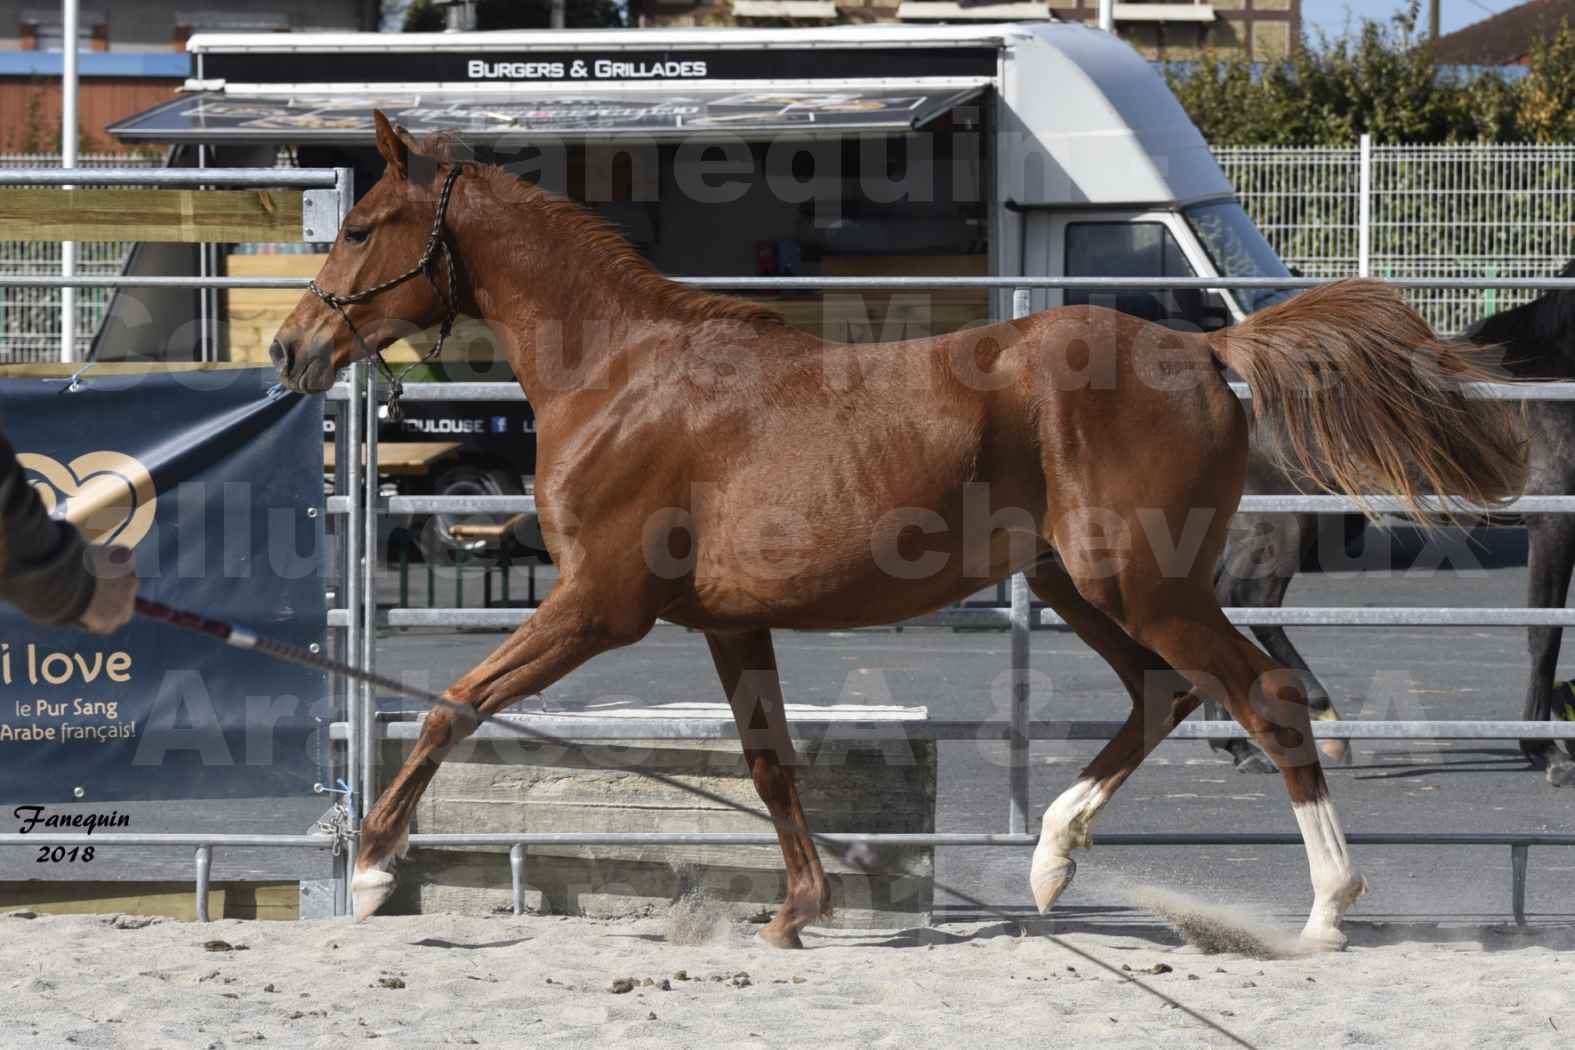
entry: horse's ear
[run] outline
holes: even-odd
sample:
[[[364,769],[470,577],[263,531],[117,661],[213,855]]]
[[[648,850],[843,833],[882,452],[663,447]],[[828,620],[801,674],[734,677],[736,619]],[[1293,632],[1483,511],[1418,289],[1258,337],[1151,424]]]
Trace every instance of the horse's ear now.
[[[381,110],[374,110],[373,114],[378,150],[389,166],[401,180],[407,178],[409,149],[406,141],[400,137]]]
[[[395,124],[394,131],[399,140],[404,144],[408,152],[412,154],[420,153],[421,147],[409,130],[402,125]]]

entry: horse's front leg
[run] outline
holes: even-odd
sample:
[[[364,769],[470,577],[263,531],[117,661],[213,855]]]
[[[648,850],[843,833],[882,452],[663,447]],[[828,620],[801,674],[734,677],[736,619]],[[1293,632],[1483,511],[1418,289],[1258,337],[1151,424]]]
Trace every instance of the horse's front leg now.
[[[1536,608],[1562,608],[1565,604],[1572,572],[1575,568],[1575,517],[1551,514],[1526,516],[1529,546],[1527,607]],[[1563,629],[1555,627],[1530,627],[1527,632],[1530,667],[1523,718],[1528,721],[1544,721],[1552,718],[1553,693]],[[1520,747],[1535,766],[1545,769],[1548,782],[1557,787],[1575,787],[1575,762],[1561,752],[1555,742],[1547,740],[1524,740]],[[1568,487],[1554,491],[1573,491]]]
[[[577,586],[564,578],[530,619],[480,665],[448,688],[444,697],[476,708],[480,717],[488,717],[520,699],[543,690],[594,655],[641,639],[655,622],[654,613],[643,612],[628,592],[610,596]],[[391,896],[395,882],[392,870],[397,855],[402,853],[416,804],[448,751],[472,732],[476,720],[452,709],[438,708],[429,713],[414,749],[364,821],[353,886],[356,918],[365,920]]]
[[[795,782],[796,757],[788,731],[778,671],[769,632],[763,629],[736,633],[706,633],[713,659],[731,706],[742,743],[744,756],[759,794],[778,826],[777,831],[787,871],[787,898],[771,921],[759,931],[760,938],[777,947],[802,948],[798,931],[816,919],[831,915],[831,890],[807,827]]]

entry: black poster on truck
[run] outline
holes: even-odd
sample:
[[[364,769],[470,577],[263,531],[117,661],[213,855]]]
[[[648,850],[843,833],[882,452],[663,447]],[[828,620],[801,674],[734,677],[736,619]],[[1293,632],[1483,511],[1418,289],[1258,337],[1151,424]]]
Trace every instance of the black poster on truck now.
[[[0,419],[31,482],[53,514],[80,521],[87,539],[132,547],[142,595],[258,630],[301,646],[326,643],[323,453],[320,401],[274,391],[271,369],[92,376],[72,392],[59,380],[0,380]],[[0,606],[0,803],[7,807],[65,802],[284,796],[308,793],[320,775],[316,716],[329,721],[326,676],[140,619],[108,636],[33,624],[8,606]]]

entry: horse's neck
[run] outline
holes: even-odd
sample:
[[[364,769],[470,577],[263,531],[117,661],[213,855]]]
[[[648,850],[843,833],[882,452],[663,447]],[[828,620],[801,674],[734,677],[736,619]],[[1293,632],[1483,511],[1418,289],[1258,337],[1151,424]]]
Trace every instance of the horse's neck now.
[[[459,238],[483,246],[483,253],[470,252],[465,259],[474,309],[504,343],[512,367],[538,414],[563,394],[605,382],[614,358],[636,339],[678,324],[658,299],[594,254],[565,250],[536,254],[531,253],[532,242],[495,229]]]

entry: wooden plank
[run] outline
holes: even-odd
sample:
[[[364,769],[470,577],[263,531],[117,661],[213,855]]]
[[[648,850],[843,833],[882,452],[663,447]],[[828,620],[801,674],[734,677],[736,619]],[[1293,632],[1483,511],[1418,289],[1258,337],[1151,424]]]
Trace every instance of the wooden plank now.
[[[300,917],[300,882],[271,882],[267,883],[227,883],[222,885],[226,893],[224,918],[235,919],[292,921]]]
[[[268,362],[268,348],[276,331],[298,304],[302,294],[299,290],[237,289],[227,291],[229,359],[263,364]],[[508,366],[501,362],[501,351],[496,348],[496,335],[490,327],[473,319],[461,319],[445,348],[443,361],[467,363],[475,370],[490,364],[500,376],[508,373]],[[226,266],[229,276],[294,277],[315,277],[326,259],[326,255],[231,255]],[[437,333],[435,327],[399,342],[384,350],[384,357],[392,366],[416,362],[430,349]]]
[[[145,916],[161,916],[187,921],[195,921],[195,889],[191,883],[153,882],[19,882],[0,883],[0,912],[23,909],[44,914],[99,914],[122,913]],[[294,920],[299,917],[299,882],[214,882],[209,890],[209,916],[214,919]]]
[[[77,241],[216,242],[302,242],[303,194],[299,191],[85,188],[0,188],[0,227],[8,240]]]
[[[46,914],[104,914],[121,912],[134,915],[160,916],[193,922],[196,917],[194,884],[188,883],[51,882],[0,883],[0,911],[23,909]],[[208,897],[209,916],[214,919],[225,918],[227,890],[211,884]]]
[[[456,453],[461,446],[459,442],[388,442],[379,443],[379,474],[410,476],[424,475],[429,472],[433,464]],[[334,444],[329,443],[324,446],[325,468],[333,472],[336,457]]]
[[[268,349],[276,332],[301,299],[303,291],[287,289],[232,289],[223,293],[227,298],[229,360],[257,364],[269,364]],[[227,275],[235,277],[315,277],[327,258],[325,254],[231,254],[226,261]]]

